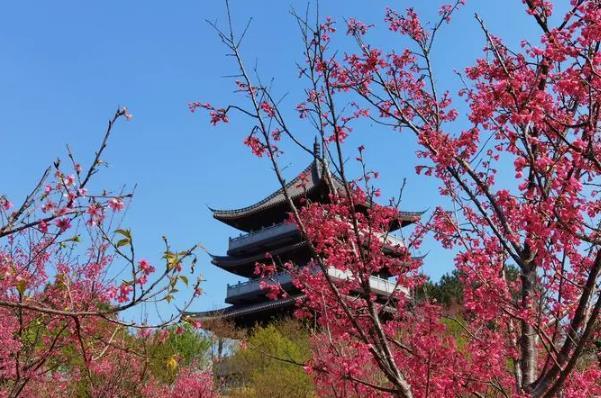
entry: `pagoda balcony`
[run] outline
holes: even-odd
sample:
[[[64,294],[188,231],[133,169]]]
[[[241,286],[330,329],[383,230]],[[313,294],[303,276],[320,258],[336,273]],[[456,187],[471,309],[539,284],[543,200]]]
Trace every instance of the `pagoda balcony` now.
[[[228,255],[241,255],[261,251],[268,251],[269,249],[291,243],[299,239],[300,236],[298,228],[294,223],[289,222],[285,222],[237,236],[229,239]],[[398,246],[400,247],[404,246],[403,240],[391,234],[381,235],[381,239],[385,239],[387,245],[394,247]]]
[[[398,237],[391,234],[385,234],[381,236],[381,239],[385,241],[385,244],[394,247],[404,247],[404,243],[402,239]]]
[[[284,271],[267,278],[259,278],[237,283],[232,285],[228,284],[227,288],[226,303],[233,304],[252,302],[263,297],[265,293],[261,286],[261,282],[265,282],[271,284],[278,284],[284,288],[292,286],[292,277],[289,272]],[[372,275],[369,280],[369,285],[372,292],[381,296],[390,296],[395,290],[409,296],[409,290],[405,287],[399,286],[394,282]],[[328,267],[328,275],[335,281],[337,280],[342,281],[354,278],[349,271],[345,272],[333,267]],[[316,267],[315,272],[320,272]]]
[[[298,240],[300,235],[296,225],[289,222],[284,222],[268,227],[229,239],[228,255],[239,255],[253,252],[269,250],[270,248],[280,246]]]
[[[406,287],[397,285],[396,282],[392,282],[386,279],[378,277],[379,276],[371,275],[369,281],[370,290],[374,293],[378,295],[384,296],[388,296],[392,294],[395,290],[409,296],[409,291]],[[353,279],[352,273],[349,271],[343,271],[333,267],[328,267],[328,275],[334,280],[344,280],[342,281]]]
[[[225,302],[230,304],[234,304],[252,301],[259,297],[263,297],[265,293],[261,286],[261,282],[264,282],[272,284],[278,284],[283,287],[286,287],[292,284],[292,275],[288,272],[284,271],[284,272],[277,273],[268,278],[263,278],[251,279],[245,282],[240,282],[236,284],[227,284],[227,292]]]

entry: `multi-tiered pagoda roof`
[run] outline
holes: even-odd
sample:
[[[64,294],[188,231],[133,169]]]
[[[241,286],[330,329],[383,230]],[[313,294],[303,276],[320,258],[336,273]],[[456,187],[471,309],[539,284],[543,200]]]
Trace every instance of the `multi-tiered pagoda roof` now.
[[[282,262],[291,261],[299,267],[310,262],[310,255],[308,244],[304,241],[295,225],[288,221],[290,206],[284,195],[284,188],[295,205],[302,206],[305,201],[326,203],[329,199],[331,187],[342,192],[344,188],[342,181],[329,172],[327,163],[320,159],[316,145],[314,160],[282,189],[277,190],[263,199],[249,206],[231,210],[223,210],[211,209],[214,218],[241,231],[240,236],[229,239],[229,246],[226,255],[212,257],[212,263],[222,269],[242,277],[251,278],[246,282],[227,286],[226,303],[232,305],[220,310],[188,314],[201,320],[230,319],[242,326],[265,320],[292,307],[295,301],[303,297],[294,289],[290,275],[285,272],[273,276],[285,290],[289,291],[290,298],[273,301],[268,299],[261,288],[259,279],[254,278],[255,264],[272,258]],[[398,228],[412,223],[418,220],[422,213],[414,212],[401,212],[397,223],[392,229]],[[384,294],[392,287],[385,284],[392,284],[384,279],[374,277],[374,289]]]

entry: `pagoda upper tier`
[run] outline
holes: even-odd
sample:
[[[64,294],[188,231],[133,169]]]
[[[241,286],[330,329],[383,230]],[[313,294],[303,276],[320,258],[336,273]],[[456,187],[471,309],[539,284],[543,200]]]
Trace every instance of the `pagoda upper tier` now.
[[[291,209],[284,195],[284,189],[279,189],[258,202],[246,207],[229,210],[211,209],[214,218],[237,229],[247,232],[255,231],[278,224],[286,220]],[[328,201],[330,190],[329,178],[334,190],[344,193],[344,184],[339,178],[329,172],[327,163],[315,157],[314,161],[293,179],[285,185],[285,189],[292,201],[297,205],[302,199],[314,202],[324,203]],[[406,226],[418,220],[424,212],[399,212],[398,222],[391,226],[391,230]]]

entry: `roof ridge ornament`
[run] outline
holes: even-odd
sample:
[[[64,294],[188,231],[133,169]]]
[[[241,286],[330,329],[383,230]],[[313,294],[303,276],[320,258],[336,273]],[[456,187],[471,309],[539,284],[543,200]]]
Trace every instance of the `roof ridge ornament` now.
[[[318,136],[316,134],[314,141],[313,148],[313,152],[314,158],[319,159],[322,157],[321,146]]]

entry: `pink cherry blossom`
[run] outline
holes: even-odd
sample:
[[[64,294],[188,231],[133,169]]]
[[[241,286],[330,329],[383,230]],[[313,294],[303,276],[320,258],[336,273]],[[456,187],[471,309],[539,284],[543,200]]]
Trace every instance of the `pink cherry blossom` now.
[[[111,209],[116,212],[118,212],[124,209],[125,205],[123,200],[119,198],[113,198],[109,200],[108,204]]]

